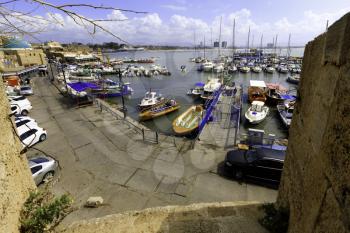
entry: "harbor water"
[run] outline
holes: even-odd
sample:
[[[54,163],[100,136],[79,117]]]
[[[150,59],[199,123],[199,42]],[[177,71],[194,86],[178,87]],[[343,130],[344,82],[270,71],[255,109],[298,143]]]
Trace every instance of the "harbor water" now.
[[[196,71],[199,64],[190,61],[190,58],[201,56],[204,57],[204,51],[191,51],[187,50],[183,51],[175,50],[177,51],[145,51],[109,53],[108,55],[110,59],[117,58],[129,58],[138,59],[154,57],[156,60],[155,64],[166,66],[171,73],[171,76],[138,77],[123,77],[123,82],[128,82],[134,91],[131,96],[125,96],[125,103],[127,110],[127,115],[138,121],[139,112],[137,107],[147,91],[151,90],[160,93],[165,97],[173,98],[182,106],[179,110],[164,116],[148,121],[142,123],[152,130],[167,134],[173,134],[172,127],[172,123],[175,118],[189,107],[195,104],[204,103],[199,99],[196,100],[187,95],[187,91],[192,88],[196,82],[207,82],[208,78],[219,77],[220,74],[200,72]],[[249,105],[247,102],[247,91],[250,80],[262,80],[268,83],[276,83],[281,84],[287,88],[295,90],[296,86],[285,81],[289,74],[281,74],[277,72],[273,74],[259,73],[243,73],[237,72],[233,74],[228,74],[228,79],[243,87],[244,93],[243,97],[244,101],[242,113],[240,133],[243,134],[250,128],[265,130],[265,133],[274,134],[279,138],[286,138],[288,135],[288,131],[282,123],[278,115],[276,107],[271,107],[269,115],[265,120],[257,125],[251,125],[244,119],[244,114]],[[206,50],[205,56],[210,59],[215,59],[218,55],[218,50]],[[291,56],[302,56],[304,48],[298,48],[291,51]],[[228,55],[232,54],[232,50],[220,50],[221,55]],[[121,97],[111,99],[111,101],[116,103],[121,104]],[[181,71],[180,67],[186,65],[186,72]],[[114,75],[108,77],[117,81],[118,77]],[[134,64],[134,65],[147,67],[150,65],[144,64]],[[287,51],[282,49],[281,54]]]

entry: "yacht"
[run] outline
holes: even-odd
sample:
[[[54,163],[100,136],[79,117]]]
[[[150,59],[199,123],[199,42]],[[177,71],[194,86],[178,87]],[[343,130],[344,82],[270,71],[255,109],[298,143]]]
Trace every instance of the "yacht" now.
[[[214,68],[214,64],[211,62],[206,62],[204,63],[203,64],[203,71],[206,72],[212,72],[213,68]]]
[[[215,65],[213,69],[215,73],[222,73],[224,70],[224,64],[223,63],[219,63]]]
[[[249,73],[251,69],[249,68],[251,67],[245,66],[244,66],[240,68],[240,71],[243,73]]]
[[[263,69],[259,66],[254,66],[252,69],[253,72],[256,73],[260,73],[262,70]]]

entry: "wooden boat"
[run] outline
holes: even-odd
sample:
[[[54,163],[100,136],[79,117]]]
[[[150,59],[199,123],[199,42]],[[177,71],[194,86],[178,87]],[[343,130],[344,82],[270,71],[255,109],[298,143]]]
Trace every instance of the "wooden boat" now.
[[[140,121],[144,121],[156,118],[170,113],[179,109],[180,107],[180,105],[174,100],[165,100],[149,108],[142,110],[139,116]]]
[[[250,85],[248,88],[248,96],[249,102],[257,101],[266,102],[266,98],[267,99],[265,94],[266,90],[266,85],[264,81],[256,80],[250,80]]]
[[[277,109],[282,120],[284,124],[287,128],[289,128],[291,123],[294,109],[295,101],[285,101],[284,103],[280,104],[277,105]]]
[[[271,105],[275,105],[279,102],[283,101],[283,95],[287,94],[287,92],[288,90],[283,86],[279,84],[275,84],[270,83],[266,84],[267,88],[267,90],[265,94],[267,98],[267,103]]]
[[[172,124],[174,130],[176,134],[181,135],[186,135],[190,134],[196,130],[197,129],[202,118],[203,108],[201,105],[194,105],[196,106],[192,106],[174,120]]]

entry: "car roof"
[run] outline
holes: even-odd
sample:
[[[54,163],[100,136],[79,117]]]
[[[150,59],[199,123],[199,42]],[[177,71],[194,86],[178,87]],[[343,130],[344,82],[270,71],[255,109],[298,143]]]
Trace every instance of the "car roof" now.
[[[286,152],[282,150],[278,150],[267,148],[257,148],[256,150],[258,154],[261,158],[271,159],[280,160],[284,160]]]
[[[37,157],[29,159],[29,162],[33,164],[38,164],[48,162],[50,161],[50,158],[44,157]]]

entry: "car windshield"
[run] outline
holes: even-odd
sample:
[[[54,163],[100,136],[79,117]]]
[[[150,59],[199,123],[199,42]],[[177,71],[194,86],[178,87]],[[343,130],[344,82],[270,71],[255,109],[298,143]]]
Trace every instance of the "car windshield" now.
[[[21,87],[21,90],[31,90],[31,87]]]
[[[37,129],[32,129],[26,132],[21,135],[20,136],[21,141],[25,140],[25,139],[34,134],[37,132]]]
[[[42,157],[37,157],[39,158],[34,158],[29,161],[31,161],[37,164],[46,162],[50,161],[46,158]]]
[[[16,123],[16,127],[19,127],[26,124],[30,122],[30,120],[22,120]]]
[[[27,99],[23,96],[19,96],[21,97],[12,98],[12,101],[17,101],[23,100]]]

